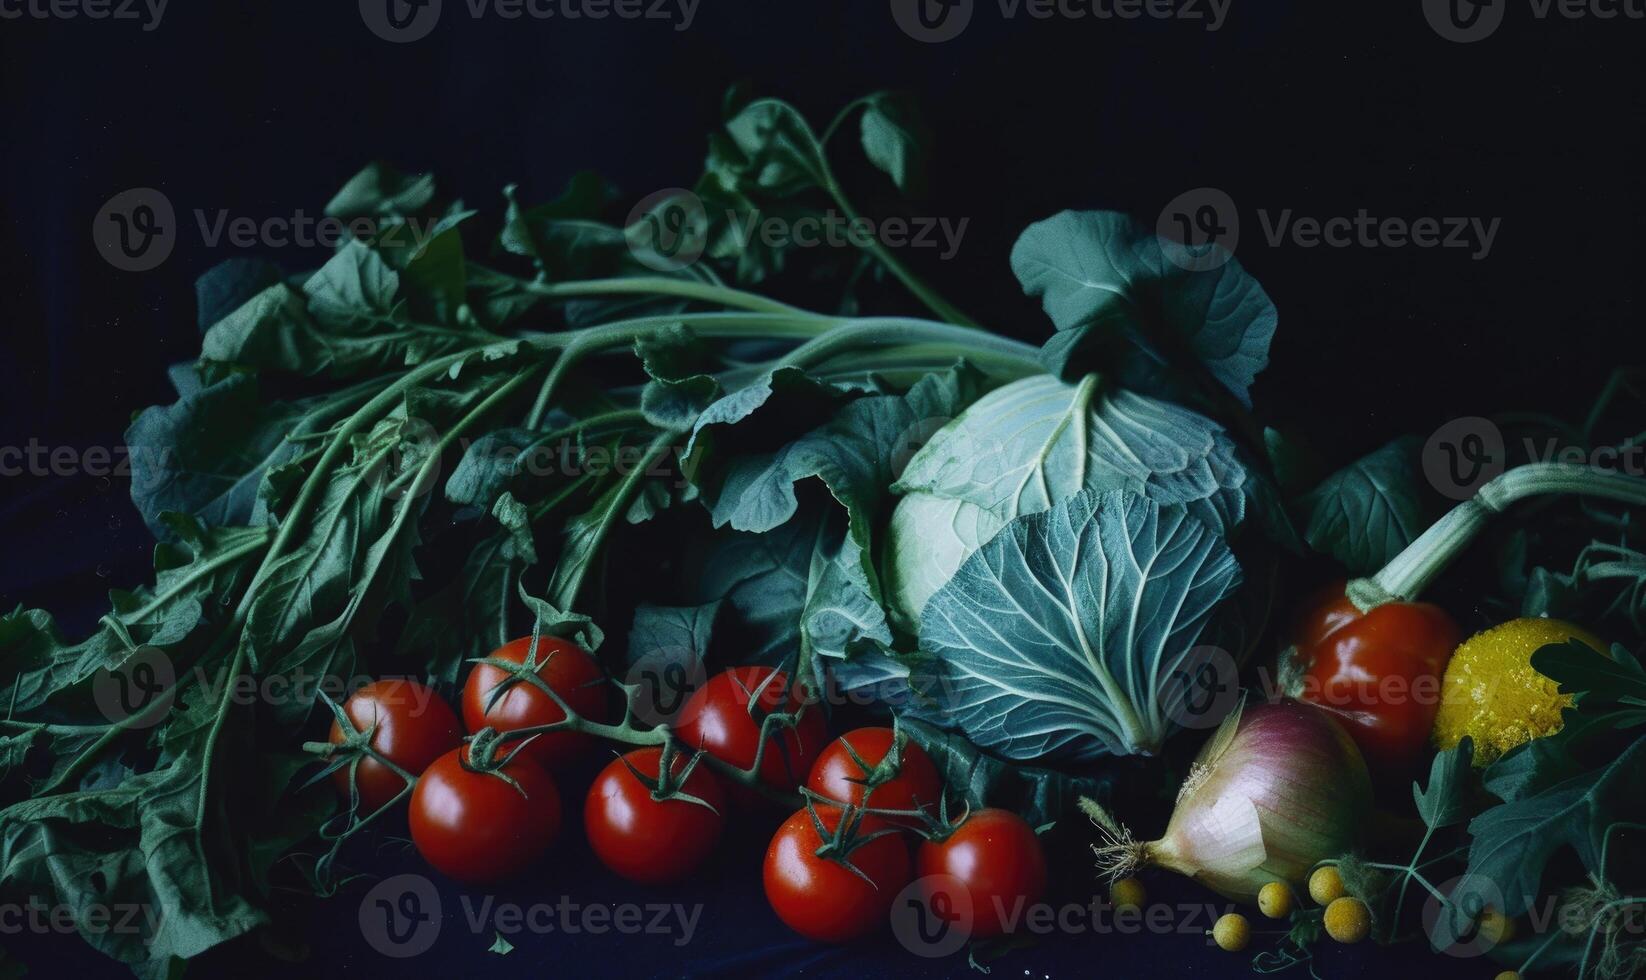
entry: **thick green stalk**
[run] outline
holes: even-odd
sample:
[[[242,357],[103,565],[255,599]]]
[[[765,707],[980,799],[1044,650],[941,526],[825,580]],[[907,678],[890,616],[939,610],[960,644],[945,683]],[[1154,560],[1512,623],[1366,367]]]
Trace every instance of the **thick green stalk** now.
[[[540,346],[561,346],[562,353],[543,385],[526,419],[526,428],[537,429],[552,404],[553,396],[566,374],[587,355],[622,346],[676,325],[685,325],[703,336],[722,338],[758,337],[811,338],[836,328],[840,320],[792,310],[784,313],[716,313],[634,318],[563,333],[535,335],[529,341]]]
[[[638,294],[672,296],[755,312],[784,314],[804,312],[795,307],[754,293],[690,280],[658,276],[543,283],[518,280],[528,291],[551,298],[566,299],[600,295],[621,295]]]
[[[1413,601],[1476,537],[1493,516],[1524,499],[1547,494],[1572,494],[1597,497],[1636,506],[1646,506],[1646,479],[1569,463],[1546,462],[1526,464],[1506,471],[1481,487],[1476,496],[1458,505],[1416,539],[1375,576],[1350,582],[1347,596],[1363,611],[1391,601]]]
[[[951,349],[955,357],[989,357],[994,364],[1007,365],[1028,373],[1042,373],[1037,349],[1027,344],[975,328],[917,319],[876,317],[851,320],[803,344],[778,361],[779,366],[810,367],[846,352],[866,348],[892,348],[912,344],[927,345],[927,351],[942,345]]]

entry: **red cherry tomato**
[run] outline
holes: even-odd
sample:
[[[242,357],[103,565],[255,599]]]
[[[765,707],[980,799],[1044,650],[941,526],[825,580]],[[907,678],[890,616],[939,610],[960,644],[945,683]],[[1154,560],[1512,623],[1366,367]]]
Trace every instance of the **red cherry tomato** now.
[[[812,768],[807,783],[808,788],[825,798],[845,804],[888,810],[936,809],[943,787],[942,781],[929,755],[913,741],[904,741],[899,774],[874,789],[865,804],[863,778],[886,757],[894,742],[894,729],[883,727],[864,727],[844,734],[829,744],[819,756]],[[913,817],[887,817],[889,821],[907,826],[920,826],[923,822]]]
[[[554,723],[565,719],[565,714],[550,696],[525,680],[515,683],[488,709],[494,687],[511,677],[504,669],[477,663],[465,683],[462,700],[463,720],[471,733],[487,727],[504,732]],[[579,715],[591,721],[606,720],[606,692],[600,667],[588,653],[570,641],[542,635],[537,648],[538,675]],[[570,731],[555,731],[538,734],[524,751],[551,771],[588,755],[597,743],[590,735]],[[532,642],[530,636],[512,641],[492,653],[490,657],[518,664],[524,663]]]
[[[678,732],[687,745],[708,751],[714,757],[746,771],[752,766],[761,740],[762,718],[775,713],[800,714],[794,728],[777,727],[761,759],[759,778],[770,787],[787,789],[795,786],[804,778],[827,739],[826,723],[818,706],[806,703],[800,690],[790,688],[786,675],[769,667],[749,666],[729,669],[712,678],[683,706]]]
[[[357,732],[372,731],[370,746],[373,750],[415,777],[421,774],[436,758],[461,744],[463,732],[457,718],[447,703],[431,688],[411,680],[387,679],[369,683],[350,696],[342,708]],[[366,816],[388,804],[407,787],[403,778],[370,756],[362,756],[355,770],[355,784],[360,794],[359,815]],[[349,799],[349,765],[334,771],[332,779],[343,799]],[[328,739],[334,744],[343,744],[345,737],[341,724],[334,718]]]
[[[644,784],[629,767],[653,781],[660,775],[660,748],[641,748],[613,761],[596,778],[585,800],[584,825],[592,849],[607,867],[627,879],[648,884],[674,881],[693,871],[714,848],[723,827],[726,810],[725,796],[713,774],[701,763],[677,790],[698,799],[708,806],[680,799],[656,799],[653,785]],[[669,768],[677,778],[690,762],[686,756],[675,755]]]
[[[923,841],[916,854],[917,873],[922,879],[944,875],[953,880],[939,879],[932,887],[956,887],[964,890],[967,901],[950,901],[945,904],[959,914],[958,924],[973,938],[988,938],[1004,934],[1010,927],[1021,923],[1032,905],[1044,896],[1047,878],[1046,859],[1033,827],[1010,811],[986,808],[973,812],[945,841]]]
[[[483,884],[508,878],[526,869],[547,851],[561,825],[561,804],[555,781],[542,767],[522,753],[500,769],[518,784],[518,789],[496,775],[468,770],[462,762],[470,757],[468,745],[442,755],[423,772],[412,795],[409,821],[413,842],[426,862],[445,875],[468,883]]]
[[[814,941],[840,943],[865,936],[888,925],[892,903],[911,878],[907,843],[896,833],[879,837],[852,850],[846,859],[869,880],[829,857],[819,857],[816,852],[826,842],[818,835],[810,812],[801,809],[780,825],[767,850],[763,872],[765,893],[774,911],[789,928]],[[827,832],[833,833],[845,811],[822,806],[816,811]],[[865,837],[888,825],[867,817],[858,831]]]
[[[1461,637],[1457,625],[1443,609],[1428,603],[1391,602],[1362,613],[1345,595],[1340,584],[1322,593],[1309,604],[1294,631],[1294,643],[1303,673],[1294,695],[1332,712],[1355,741],[1373,774],[1404,783],[1428,748],[1447,664]]]

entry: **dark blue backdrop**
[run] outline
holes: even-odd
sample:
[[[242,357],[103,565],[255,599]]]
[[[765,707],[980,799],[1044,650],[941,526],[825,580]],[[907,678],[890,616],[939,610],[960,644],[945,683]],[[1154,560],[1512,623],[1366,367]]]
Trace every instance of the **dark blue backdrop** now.
[[[1235,0],[1219,32],[1193,22],[1008,19],[983,0],[960,39],[927,46],[898,31],[883,0],[831,3],[703,1],[689,30],[658,22],[470,19],[457,1],[428,39],[394,46],[370,34],[352,2],[284,0],[278,3],[174,4],[153,32],[131,22],[0,20],[0,203],[0,445],[115,446],[132,411],[170,397],[163,369],[197,350],[192,278],[240,249],[207,246],[191,229],[162,267],[139,275],[114,271],[94,251],[90,222],[105,200],[127,187],[159,187],[180,210],[259,217],[315,213],[344,178],[373,157],[432,171],[474,205],[495,209],[501,185],[519,181],[528,199],[550,196],[577,169],[597,168],[636,196],[694,178],[725,87],[743,78],[822,117],[855,95],[892,86],[922,96],[941,140],[928,213],[970,218],[963,250],[951,262],[911,258],[986,323],[1034,339],[1045,321],[1010,281],[1005,254],[1023,225],[1064,207],[1118,207],[1151,218],[1177,193],[1209,184],[1229,192],[1249,222],[1240,254],[1280,306],[1282,331],[1256,400],[1268,417],[1296,422],[1337,460],[1457,414],[1519,409],[1569,411],[1588,400],[1612,365],[1646,353],[1640,328],[1642,21],[1536,19],[1529,4],[1510,5],[1499,33],[1474,45],[1447,43],[1426,25],[1417,0],[1361,4]],[[718,968],[878,974],[965,974],[963,961],[917,961],[892,947],[829,953],[790,939],[752,886],[753,853],[712,880],[652,897],[618,885],[574,852],[518,890],[517,900],[706,902],[694,942],[562,935],[519,938],[513,955],[487,960],[501,975],[694,973]],[[48,605],[74,628],[96,616],[105,589],[146,575],[149,542],[117,479],[23,477],[0,480],[0,605]],[[1481,262],[1456,249],[1313,249],[1264,243],[1254,212],[1503,219],[1492,252]],[[1185,936],[1083,937],[1017,953],[995,969],[1016,977],[1158,970],[1205,975],[1241,974],[1244,964]],[[364,883],[314,912],[310,976],[365,975],[398,968],[366,945],[356,922]],[[456,891],[444,886],[445,929],[416,971],[453,975],[472,971],[492,937],[470,933]],[[1447,964],[1411,952],[1339,955],[1325,964],[1337,975],[1398,968],[1438,974]],[[74,941],[25,941],[43,975],[107,972]],[[217,955],[211,969],[271,968],[247,946]],[[319,262],[318,250],[252,249],[295,270]],[[1159,880],[1159,893],[1203,902],[1204,893]],[[379,871],[418,868],[389,849]]]

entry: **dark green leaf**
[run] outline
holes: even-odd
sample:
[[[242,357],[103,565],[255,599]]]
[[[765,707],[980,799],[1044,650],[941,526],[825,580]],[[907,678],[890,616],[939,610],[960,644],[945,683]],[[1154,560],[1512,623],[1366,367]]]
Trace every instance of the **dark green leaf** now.
[[[1259,285],[1232,259],[1211,269],[1176,242],[1166,241],[1119,212],[1064,212],[1030,226],[1016,242],[1011,265],[1026,293],[1038,297],[1060,333],[1046,349],[1048,368],[1068,380],[1094,370],[1120,370],[1129,385],[1139,387],[1158,375],[1159,365],[1193,361],[1245,405],[1250,405],[1250,387],[1268,361],[1268,350],[1279,319],[1272,302]]]
[[[1557,682],[1561,693],[1578,695],[1585,708],[1624,705],[1646,709],[1646,671],[1638,660],[1621,644],[1614,644],[1609,657],[1599,655],[1585,643],[1574,640],[1545,646],[1533,653],[1531,663],[1533,669]]]
[[[244,525],[251,522],[260,484],[267,469],[296,457],[300,448],[285,438],[304,429],[303,423],[322,402],[262,402],[255,375],[233,375],[171,405],[148,408],[136,418],[124,437],[131,453],[133,503],[157,536],[169,533],[161,516],[168,512],[191,514],[214,526]]]
[[[325,214],[344,220],[360,217],[374,217],[392,215],[411,215],[422,211],[430,205],[435,195],[435,181],[431,174],[406,175],[385,164],[373,163],[354,176],[326,205]]]
[[[1310,546],[1335,558],[1354,575],[1367,575],[1383,567],[1427,528],[1431,509],[1417,462],[1419,443],[1414,437],[1403,437],[1330,476],[1302,501],[1309,515],[1305,535]]]
[[[1110,788],[1105,778],[1094,776],[1072,776],[1055,770],[1036,768],[1002,760],[981,750],[961,736],[909,718],[901,718],[898,726],[932,758],[951,795],[951,815],[959,802],[976,809],[988,806],[1005,808],[1017,813],[1033,826],[1043,826],[1069,814],[1081,796],[1107,800]]]
[[[237,257],[223,261],[196,279],[197,319],[199,329],[203,332],[264,290],[283,281],[283,275],[279,267],[262,259]]]
[[[1466,794],[1471,773],[1472,743],[1466,736],[1457,747],[1437,753],[1431,765],[1430,779],[1427,788],[1420,788],[1414,782],[1413,793],[1419,815],[1430,829],[1438,829],[1460,822],[1468,815]]]
[[[891,93],[877,93],[869,98],[861,119],[861,134],[864,150],[871,162],[890,177],[899,189],[905,193],[918,195],[923,189],[929,153],[930,135],[919,117],[912,99]]]
[[[1637,740],[1623,754],[1596,771],[1580,774],[1538,793],[1493,807],[1471,821],[1468,828],[1471,839],[1467,872],[1450,897],[1466,913],[1475,914],[1490,904],[1512,918],[1527,911],[1540,893],[1545,868],[1557,851],[1570,846],[1591,873],[1598,873],[1603,833],[1628,804],[1638,811],[1641,785],[1646,784],[1646,736]]]

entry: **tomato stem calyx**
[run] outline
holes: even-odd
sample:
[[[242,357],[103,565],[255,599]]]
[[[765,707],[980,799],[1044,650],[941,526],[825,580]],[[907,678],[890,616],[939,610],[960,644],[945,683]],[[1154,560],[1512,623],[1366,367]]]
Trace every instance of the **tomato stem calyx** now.
[[[505,739],[504,734],[487,726],[469,737],[467,749],[459,757],[459,761],[465,771],[493,776],[502,780],[513,788],[524,798],[528,798],[528,794],[518,781],[504,770],[538,736],[534,733],[511,746],[506,754],[499,758],[497,754]]]
[[[628,770],[648,791],[652,800],[660,803],[673,800],[704,807],[713,813],[720,813],[712,804],[698,796],[684,792],[685,786],[702,760],[707,757],[707,753],[701,750],[694,752],[679,773],[674,773],[673,764],[679,753],[675,741],[671,739],[663,742],[658,762],[658,775],[655,779],[647,776],[634,766],[624,754],[618,754],[618,758]]]
[[[867,833],[861,832],[866,811],[861,807],[849,804],[840,808],[841,814],[832,830],[826,826],[815,805],[819,802],[838,806],[838,802],[822,798],[809,789],[802,789],[806,810],[817,836],[823,843],[813,852],[817,858],[834,862],[874,887],[879,888],[866,873],[851,862],[850,857],[856,850],[882,838],[900,833],[902,828],[888,827]]]

